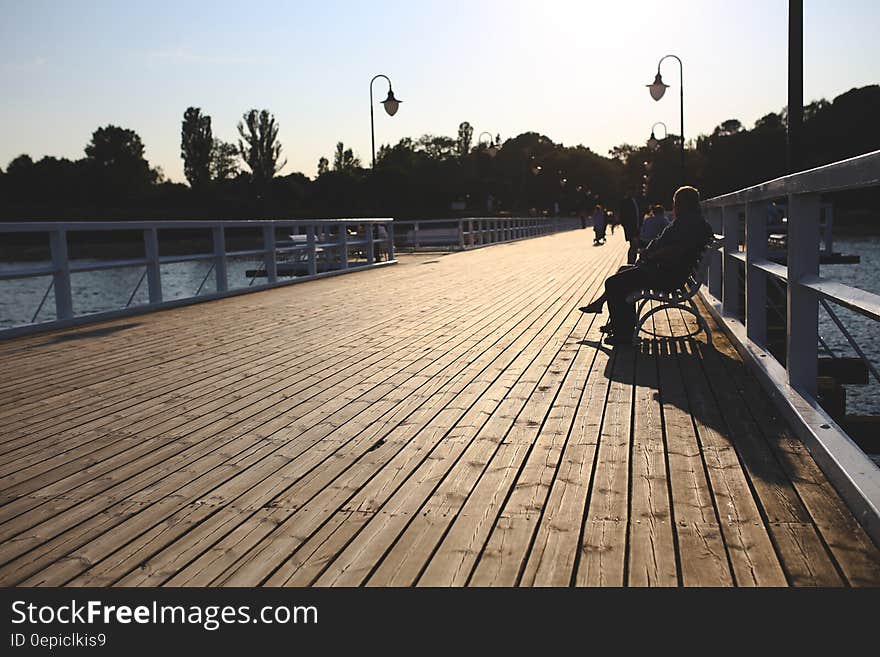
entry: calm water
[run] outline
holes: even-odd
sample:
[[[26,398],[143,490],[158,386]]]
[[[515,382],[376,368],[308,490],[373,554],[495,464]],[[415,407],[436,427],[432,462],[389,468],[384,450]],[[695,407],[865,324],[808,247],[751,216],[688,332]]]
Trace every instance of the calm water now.
[[[148,303],[147,280],[141,281],[145,267],[129,267],[102,271],[73,273],[71,282],[74,310],[77,315],[125,308],[130,300],[131,307]],[[51,281],[50,276],[0,281],[0,329],[30,323]],[[210,261],[161,264],[163,300],[171,300],[195,296],[201,285],[200,296],[216,291],[216,284]],[[255,258],[227,258],[228,289],[247,288],[251,280],[245,276],[245,270],[261,268],[262,261]],[[56,317],[53,292],[50,291],[35,321],[52,320]],[[50,265],[37,262],[17,263],[0,263],[0,271]],[[81,263],[92,263],[96,260],[80,260]],[[254,286],[266,280],[257,278]]]
[[[821,265],[821,274],[839,280],[844,283],[880,295],[880,236],[867,237],[835,238],[834,251],[846,254],[856,254],[861,256],[860,265]],[[875,368],[880,370],[880,324],[845,308],[833,304],[829,304]],[[869,374],[869,385],[845,385],[847,396],[847,409],[849,413],[880,415],[880,384]],[[819,333],[836,356],[857,356],[835,324],[829,318],[820,306],[819,317]]]
[[[72,274],[73,306],[78,314],[125,308],[144,271],[143,267]],[[862,256],[860,265],[822,265],[822,273],[858,288],[880,294],[880,237],[853,237],[835,239],[835,251]],[[31,322],[50,281],[50,276],[12,281],[0,281],[0,329]],[[214,274],[210,271],[210,262],[170,263],[162,266],[163,297],[168,300],[194,296],[204,280],[201,295],[215,290]],[[876,368],[880,369],[880,329],[877,323],[846,309],[831,305]],[[872,377],[868,385],[846,385],[848,412],[862,414],[880,414],[880,385]],[[820,309],[820,334],[837,356],[856,356],[847,341],[824,311]],[[256,258],[229,258],[227,266],[230,289],[247,287],[250,282],[244,270],[260,268]],[[54,298],[51,291],[36,319],[43,322],[55,318]],[[148,297],[145,279],[138,288],[131,302],[133,306],[147,303]],[[42,263],[0,263],[0,270],[38,265]]]

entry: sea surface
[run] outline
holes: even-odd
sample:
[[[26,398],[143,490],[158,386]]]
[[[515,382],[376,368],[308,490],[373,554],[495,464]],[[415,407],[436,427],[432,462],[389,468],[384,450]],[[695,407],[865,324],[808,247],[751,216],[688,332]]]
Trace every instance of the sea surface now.
[[[149,300],[143,266],[72,274],[73,302],[76,314],[99,312],[144,304]],[[0,282],[0,329],[26,324],[32,321],[47,321],[55,318],[54,297],[51,290],[40,307],[52,278],[46,276]],[[862,257],[860,265],[822,265],[822,274],[867,291],[880,295],[880,236],[836,237],[833,250],[846,254],[857,254]],[[162,264],[163,298],[169,300],[207,294],[215,289],[214,274],[208,261]],[[876,369],[880,370],[880,324],[844,308],[832,305],[833,309]],[[880,415],[880,384],[872,376],[869,385],[846,385],[848,413]],[[830,349],[838,356],[856,356],[855,352],[841,332],[820,307],[820,334]],[[248,287],[252,283],[244,271],[260,268],[261,260],[250,258],[227,258],[229,289]],[[0,262],[0,271],[49,264],[32,262],[24,263]],[[256,279],[255,285],[266,279]]]

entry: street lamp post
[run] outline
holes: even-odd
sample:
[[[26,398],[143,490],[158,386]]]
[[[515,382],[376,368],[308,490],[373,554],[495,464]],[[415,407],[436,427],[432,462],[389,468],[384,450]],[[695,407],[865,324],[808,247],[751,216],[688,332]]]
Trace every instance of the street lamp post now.
[[[680,69],[680,114],[681,136],[681,167],[680,176],[681,184],[684,184],[685,148],[685,141],[683,123],[683,65],[681,59],[675,55],[666,55],[660,59],[654,82],[652,84],[646,85],[649,89],[651,96],[655,101],[659,101],[663,96],[668,85],[663,82],[660,71],[660,67],[663,61],[668,58],[673,58],[678,61]]]
[[[481,139],[484,134],[490,137],[486,151],[489,157],[496,157],[499,147],[495,144],[494,139],[490,133],[483,131],[478,137],[478,145],[482,143]]]
[[[382,103],[388,116],[394,116],[398,109],[401,101],[395,98],[393,92],[391,82],[389,78],[382,73],[373,77],[370,83],[370,106],[371,128],[372,160],[372,166],[375,168],[376,159],[375,152],[374,114],[373,109],[373,84],[375,80],[381,77],[387,81],[389,86],[387,98]]]
[[[647,141],[647,146],[653,150],[655,150],[659,147],[660,141],[655,136],[654,128],[659,125],[663,126],[664,130],[664,135],[662,139],[666,139],[668,135],[668,130],[666,125],[662,122],[656,122],[651,129],[651,133],[650,137]]]

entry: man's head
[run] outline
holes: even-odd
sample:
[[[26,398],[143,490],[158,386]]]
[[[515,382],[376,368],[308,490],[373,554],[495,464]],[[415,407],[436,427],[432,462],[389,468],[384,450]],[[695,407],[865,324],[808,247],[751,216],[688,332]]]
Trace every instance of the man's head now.
[[[673,212],[676,218],[685,214],[700,215],[700,196],[699,192],[695,187],[689,186],[682,186],[675,191],[673,199]]]
[[[654,216],[663,217],[665,214],[665,209],[661,204],[657,204],[651,207],[651,211]]]

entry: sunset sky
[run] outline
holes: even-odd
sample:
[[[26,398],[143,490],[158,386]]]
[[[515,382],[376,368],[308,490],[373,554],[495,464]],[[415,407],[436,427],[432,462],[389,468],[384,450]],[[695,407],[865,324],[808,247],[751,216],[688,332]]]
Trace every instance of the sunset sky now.
[[[507,138],[532,129],[567,145],[583,144],[604,155],[616,143],[645,141],[655,120],[666,122],[671,132],[679,133],[679,66],[671,59],[663,63],[663,77],[672,87],[660,102],[652,101],[644,85],[652,81],[660,56],[674,52],[684,61],[685,135],[690,139],[733,117],[748,126],[765,113],[780,110],[786,103],[787,4],[786,0],[629,2],[468,0],[229,2],[116,2],[0,0],[0,168],[21,153],[80,158],[94,128],[111,123],[136,130],[144,140],[148,160],[174,181],[184,181],[179,148],[182,112],[192,104],[212,116],[215,136],[232,142],[240,115],[251,108],[267,108],[276,115],[287,165],[282,173],[300,171],[313,177],[319,156],[330,156],[337,141],[344,141],[368,166],[370,158],[369,80],[377,73],[389,75],[402,106],[393,119],[376,107],[376,144],[427,134],[454,135],[461,120],[472,123],[475,137],[484,130]],[[880,82],[880,2],[865,0],[805,0],[804,101],[835,96],[851,88]],[[375,85],[376,102],[384,98],[387,88],[381,79]]]

